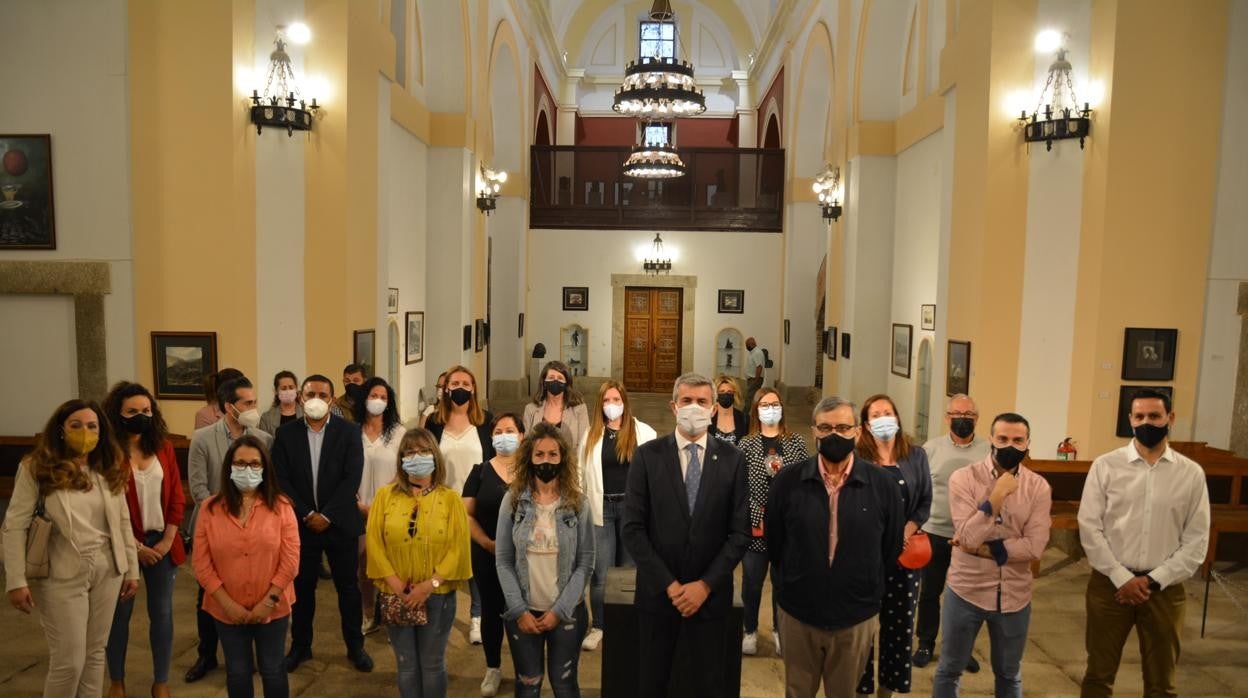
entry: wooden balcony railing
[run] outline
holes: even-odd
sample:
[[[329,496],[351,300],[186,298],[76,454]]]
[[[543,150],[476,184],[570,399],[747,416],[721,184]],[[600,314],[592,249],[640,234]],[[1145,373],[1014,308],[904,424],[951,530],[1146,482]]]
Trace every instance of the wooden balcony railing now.
[[[629,229],[781,232],[784,195],[784,149],[688,148],[679,151],[688,171],[684,177],[666,180],[643,180],[622,176],[621,169],[630,152],[627,147],[601,146],[531,146],[530,228]]]

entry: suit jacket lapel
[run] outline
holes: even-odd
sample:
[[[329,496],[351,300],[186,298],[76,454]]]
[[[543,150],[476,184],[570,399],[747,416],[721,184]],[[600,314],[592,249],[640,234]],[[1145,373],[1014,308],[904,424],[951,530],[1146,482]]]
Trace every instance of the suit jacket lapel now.
[[[319,456],[319,462],[314,465],[317,475],[316,479],[317,487],[317,491],[315,494],[316,501],[319,505],[323,500],[321,496],[321,490],[327,474],[323,466],[326,462],[331,449],[336,441],[339,431],[334,423],[336,421],[331,417],[325,424]]]
[[[665,462],[663,467],[679,503],[680,508],[687,525],[691,520],[691,513],[689,509],[687,491],[682,473],[678,441],[674,433],[666,437],[671,447],[663,449],[666,455]]]
[[[701,460],[701,474],[698,493],[694,508],[694,517],[702,508],[702,504],[708,496],[707,491],[712,488],[713,479],[718,471],[719,466],[718,461],[719,451],[723,446],[716,437],[708,435],[706,448]]]

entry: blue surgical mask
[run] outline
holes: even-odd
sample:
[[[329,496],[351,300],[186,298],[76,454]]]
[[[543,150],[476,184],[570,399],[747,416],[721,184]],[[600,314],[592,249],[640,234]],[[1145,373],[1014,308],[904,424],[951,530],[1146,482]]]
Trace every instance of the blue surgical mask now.
[[[514,433],[501,433],[492,436],[492,445],[496,452],[502,455],[512,455],[517,451],[520,444],[519,435]]]
[[[881,416],[870,420],[869,425],[871,431],[874,436],[885,441],[891,440],[895,436],[899,430],[898,418],[894,416]]]
[[[421,478],[431,475],[435,469],[435,459],[433,455],[420,455],[418,454],[402,460],[401,465],[405,473],[412,477]]]
[[[230,476],[232,481],[239,490],[243,492],[250,492],[256,490],[263,481],[263,471],[249,468],[231,468],[231,472]]]

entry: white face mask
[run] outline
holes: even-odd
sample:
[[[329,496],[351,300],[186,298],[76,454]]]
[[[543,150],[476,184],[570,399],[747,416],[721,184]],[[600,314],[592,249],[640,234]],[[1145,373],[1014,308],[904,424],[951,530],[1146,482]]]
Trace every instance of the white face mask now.
[[[293,404],[297,399],[297,391],[294,389],[284,389],[278,391],[278,399],[283,404]]]
[[[687,404],[676,409],[676,419],[678,427],[685,435],[699,436],[707,430],[711,420],[711,408],[704,408],[697,404]]]
[[[329,406],[327,402],[320,398],[313,398],[304,402],[304,412],[307,417],[315,421],[325,418],[329,411]]]
[[[243,412],[236,413],[236,420],[243,426],[247,428],[256,428],[260,422],[261,416],[259,410],[254,408]]]
[[[371,398],[366,401],[366,408],[369,414],[376,416],[383,414],[387,405],[387,401],[379,398]]]
[[[605,403],[603,407],[603,413],[608,421],[613,421],[622,417],[624,411],[624,407],[622,403]]]
[[[255,470],[251,468],[231,468],[231,480],[237,486],[240,491],[247,492],[254,491],[263,481],[263,471]]]
[[[897,417],[891,416],[883,416],[870,420],[869,425],[871,431],[874,436],[885,441],[891,440],[895,436],[899,430],[899,426]]]
[[[775,406],[760,406],[758,410],[760,422],[765,425],[772,426],[778,425],[782,417],[782,406],[777,405]]]

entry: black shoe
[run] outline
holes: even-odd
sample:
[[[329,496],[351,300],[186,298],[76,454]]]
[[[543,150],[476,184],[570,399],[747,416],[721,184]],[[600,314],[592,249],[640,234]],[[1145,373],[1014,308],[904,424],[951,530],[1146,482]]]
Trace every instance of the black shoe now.
[[[218,662],[215,657],[202,657],[201,655],[186,673],[184,678],[187,683],[193,683],[201,679],[210,671],[218,667]]]
[[[932,648],[920,645],[914,653],[912,657],[912,664],[916,667],[922,668],[928,665],[932,658]]]
[[[362,646],[361,648],[349,651],[347,657],[351,663],[358,671],[366,673],[371,672],[374,667],[374,663],[371,657]]]
[[[292,648],[285,658],[285,668],[288,673],[294,672],[300,664],[312,658],[312,653],[310,649],[296,649]]]
[[[972,656],[969,660],[965,670],[969,673],[978,673],[980,670],[980,666],[977,660]]]

